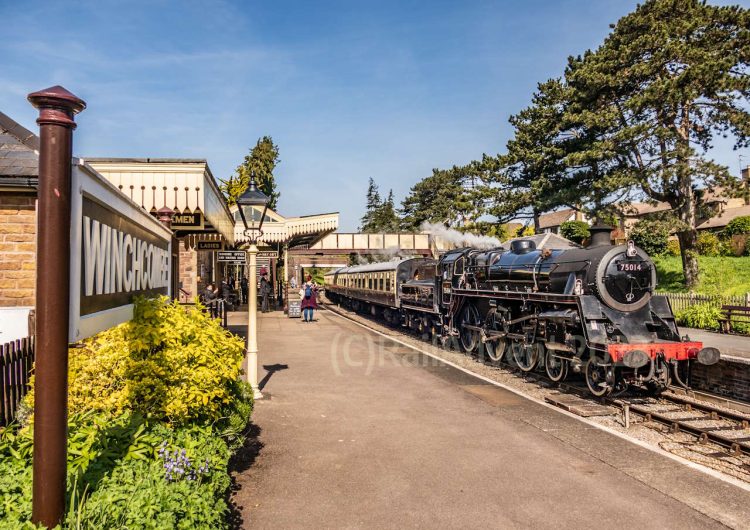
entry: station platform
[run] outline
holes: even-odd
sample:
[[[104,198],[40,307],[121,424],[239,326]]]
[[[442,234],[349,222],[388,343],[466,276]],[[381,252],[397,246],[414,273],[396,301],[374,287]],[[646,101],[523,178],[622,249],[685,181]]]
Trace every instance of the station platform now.
[[[307,324],[278,312],[259,314],[259,375],[265,398],[257,402],[253,418],[257,435],[234,475],[237,488],[232,499],[241,510],[241,524],[248,528],[370,528],[418,527],[441,528],[476,527],[513,528],[746,528],[750,517],[750,489],[728,482],[492,384],[323,310],[316,313],[317,322]],[[243,333],[247,313],[231,313],[230,328]]]
[[[750,337],[746,336],[713,332],[699,329],[681,327],[679,332],[683,335],[687,334],[691,340],[695,340],[703,342],[705,346],[712,346],[718,348],[721,353],[721,358],[730,360],[743,359],[750,364]]]

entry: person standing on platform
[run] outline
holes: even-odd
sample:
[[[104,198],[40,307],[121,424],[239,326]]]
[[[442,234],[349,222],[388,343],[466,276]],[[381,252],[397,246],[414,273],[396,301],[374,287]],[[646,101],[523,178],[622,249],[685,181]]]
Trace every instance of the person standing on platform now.
[[[242,301],[241,303],[246,304],[248,304],[248,298],[249,286],[247,278],[243,276],[240,281],[240,286]]]
[[[269,298],[271,291],[271,287],[269,282],[264,275],[262,276],[260,282],[260,293],[262,298],[262,302],[261,311],[264,313],[270,311],[269,302]]]
[[[303,312],[303,322],[314,322],[314,310],[317,309],[317,286],[312,280],[311,276],[307,275],[306,281],[300,290],[301,304],[301,308]]]

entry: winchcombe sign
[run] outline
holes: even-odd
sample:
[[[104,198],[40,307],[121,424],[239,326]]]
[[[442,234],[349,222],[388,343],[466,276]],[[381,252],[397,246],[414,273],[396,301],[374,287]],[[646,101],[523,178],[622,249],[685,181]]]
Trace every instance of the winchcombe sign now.
[[[138,296],[170,295],[171,278],[170,249],[172,233],[83,162],[74,162],[72,176],[71,242],[71,288],[69,341],[75,342],[132,318],[134,298]]]

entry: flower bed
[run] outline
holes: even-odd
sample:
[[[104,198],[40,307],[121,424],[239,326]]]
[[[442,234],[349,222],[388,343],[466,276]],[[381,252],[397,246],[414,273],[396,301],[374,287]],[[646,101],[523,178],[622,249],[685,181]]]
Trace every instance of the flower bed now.
[[[102,333],[70,351],[68,466],[68,507],[64,528],[225,528],[228,524],[229,456],[240,446],[252,409],[252,391],[240,380],[244,343],[198,309],[187,309],[163,299],[138,301],[133,321]],[[26,397],[26,414],[21,414],[18,423],[0,431],[0,528],[31,528],[31,497],[33,418],[30,414],[33,392]]]

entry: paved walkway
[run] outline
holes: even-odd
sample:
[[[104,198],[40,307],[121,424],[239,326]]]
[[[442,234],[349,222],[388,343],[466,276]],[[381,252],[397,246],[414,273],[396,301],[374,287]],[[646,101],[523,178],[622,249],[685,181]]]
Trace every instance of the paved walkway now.
[[[693,340],[702,341],[705,346],[712,346],[718,348],[722,354],[722,358],[732,357],[745,359],[750,362],[750,337],[746,336],[719,333],[690,328],[681,327],[680,332],[682,335],[687,334]]]
[[[259,450],[250,465],[236,476],[239,489],[235,495],[246,528],[447,528],[470,527],[517,528],[693,528],[746,527],[750,517],[750,492],[687,467],[672,460],[473,377],[322,310],[316,323],[306,324],[277,312],[261,315],[259,341],[265,399],[257,403],[254,419],[259,431]],[[231,322],[244,323],[245,314],[233,314]]]

